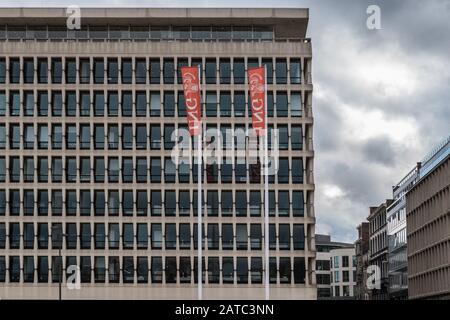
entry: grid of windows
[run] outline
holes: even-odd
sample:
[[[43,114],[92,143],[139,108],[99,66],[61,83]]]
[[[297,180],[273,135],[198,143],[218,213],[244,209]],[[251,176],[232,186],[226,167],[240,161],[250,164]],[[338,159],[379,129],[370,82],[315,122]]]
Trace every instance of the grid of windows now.
[[[197,261],[187,251],[197,249],[197,224],[188,219],[197,215],[197,192],[193,185],[197,180],[197,170],[186,164],[174,165],[169,153],[180,138],[178,129],[187,129],[184,97],[181,86],[180,67],[191,64],[200,66],[202,83],[206,87],[202,109],[202,115],[209,119],[207,129],[216,129],[224,146],[232,146],[236,138],[226,142],[227,130],[232,133],[251,128],[247,89],[246,69],[264,63],[267,67],[269,88],[268,97],[269,128],[277,129],[280,153],[278,173],[270,178],[269,215],[275,218],[269,225],[270,261],[270,282],[280,284],[303,284],[307,282],[304,252],[307,248],[308,212],[312,198],[305,184],[312,180],[308,177],[308,161],[312,160],[310,138],[311,122],[306,107],[310,104],[311,92],[303,87],[305,75],[300,57],[255,58],[251,57],[156,57],[0,57],[0,83],[12,84],[0,89],[0,147],[5,153],[0,156],[0,182],[12,187],[0,187],[0,282],[58,282],[60,266],[80,265],[81,281],[87,283],[196,283]],[[206,283],[237,284],[262,283],[264,227],[262,223],[262,202],[260,165],[251,163],[249,157],[242,163],[237,162],[205,165],[203,169],[204,181],[203,207],[206,222],[203,227],[205,254],[203,263]],[[54,250],[63,248],[63,262],[54,252],[49,256],[40,253],[21,256],[15,250]],[[52,216],[55,222],[19,222],[21,216]],[[104,223],[90,218],[104,216],[134,217],[118,222]],[[21,89],[22,84],[32,85],[47,84],[49,89]],[[51,236],[56,225],[63,227],[64,237]],[[105,250],[123,250],[120,256],[108,256]],[[192,27],[189,32],[191,37],[199,37],[202,31]],[[183,37],[186,31],[174,27],[170,32]],[[79,250],[76,256],[66,255],[65,250]],[[233,37],[247,31],[234,29]],[[148,84],[159,85],[159,89],[148,89]],[[216,89],[216,85],[232,85],[225,88]],[[243,251],[249,254],[244,257],[235,253]],[[90,36],[102,34],[90,30]],[[160,250],[168,250],[164,256]]]

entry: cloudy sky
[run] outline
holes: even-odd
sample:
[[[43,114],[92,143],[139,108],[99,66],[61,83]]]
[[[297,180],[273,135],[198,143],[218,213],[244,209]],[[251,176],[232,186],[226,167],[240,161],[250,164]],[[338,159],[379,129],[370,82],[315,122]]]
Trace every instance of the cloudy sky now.
[[[315,163],[317,232],[331,234],[336,241],[354,241],[356,237],[356,225],[368,216],[368,207],[378,205],[391,195],[391,187],[397,182],[440,141],[450,134],[450,0],[277,0],[179,1],[95,0],[95,6],[199,7],[206,6],[225,7],[310,7],[310,24],[308,32],[313,41],[314,59],[313,67],[316,159]],[[61,6],[77,4],[82,7],[91,5],[92,1],[81,0],[35,1],[0,0],[0,6]],[[378,5],[381,9],[381,30],[368,30],[366,9],[370,5]]]

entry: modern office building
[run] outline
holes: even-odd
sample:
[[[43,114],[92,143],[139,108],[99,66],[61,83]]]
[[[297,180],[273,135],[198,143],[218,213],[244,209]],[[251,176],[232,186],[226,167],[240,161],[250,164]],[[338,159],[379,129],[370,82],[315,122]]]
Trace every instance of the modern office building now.
[[[356,270],[357,264],[354,246],[349,248],[341,248],[330,250],[330,271],[331,277],[332,299],[354,299],[356,280]]]
[[[57,299],[60,279],[63,299],[197,299],[197,167],[172,162],[171,151],[187,124],[179,67],[193,65],[201,67],[203,130],[217,129],[225,146],[233,146],[234,139],[224,140],[226,131],[236,132],[251,127],[246,69],[260,65],[267,66],[269,128],[278,130],[279,150],[279,171],[269,179],[270,234],[264,235],[260,165],[250,163],[248,153],[236,155],[237,160],[203,166],[203,283],[203,295],[209,299],[264,299],[264,271],[270,272],[271,299],[316,299],[315,267],[314,166],[311,68],[312,60],[311,42],[306,37],[309,9],[193,9],[99,8],[81,9],[81,30],[66,29],[66,8],[1,8],[0,18],[0,298]],[[270,239],[270,270],[264,270],[264,236]],[[71,266],[80,266],[81,289],[68,288],[75,272]],[[351,293],[353,289],[340,287],[341,292]]]
[[[450,299],[450,176],[450,136],[421,162],[418,180],[406,195],[406,212],[407,226],[409,299]]]
[[[367,219],[369,223],[369,265],[378,267],[380,271],[380,279],[379,288],[370,289],[370,300],[385,300],[389,299],[388,288],[389,290],[388,273],[388,250],[387,231],[386,208],[392,204],[393,200],[387,200],[377,207],[370,207],[370,213]]]
[[[388,247],[388,266],[389,288],[389,299],[402,300],[408,299],[408,273],[407,250],[406,219],[406,193],[413,187],[417,180],[420,168],[419,164],[407,174],[397,185],[393,186],[393,198],[394,202],[387,208],[387,225]]]
[[[367,277],[368,279],[367,269],[369,265],[369,242],[370,238],[369,229],[369,222],[362,222],[357,228],[358,234],[358,238],[355,244],[356,266],[356,284],[355,291],[354,295],[356,300],[370,300],[369,291],[367,287]]]
[[[332,297],[331,276],[331,270],[330,266],[331,260],[331,250],[342,248],[352,248],[354,244],[338,242],[331,241],[331,236],[327,235],[315,234],[316,252],[317,250],[316,259],[316,272],[317,294],[317,298],[320,300],[325,299],[329,299]]]

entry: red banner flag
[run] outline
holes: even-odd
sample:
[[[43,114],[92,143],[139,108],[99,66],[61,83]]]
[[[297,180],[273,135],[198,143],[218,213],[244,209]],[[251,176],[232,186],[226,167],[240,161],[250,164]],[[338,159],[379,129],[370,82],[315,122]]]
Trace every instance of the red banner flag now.
[[[258,136],[264,135],[265,123],[265,67],[257,67],[248,69],[248,79],[250,91],[250,99],[252,115],[252,126]]]
[[[199,79],[199,71],[198,67],[182,67],[181,70],[183,86],[185,101],[187,118],[189,130],[191,136],[199,135],[201,132],[201,101]]]

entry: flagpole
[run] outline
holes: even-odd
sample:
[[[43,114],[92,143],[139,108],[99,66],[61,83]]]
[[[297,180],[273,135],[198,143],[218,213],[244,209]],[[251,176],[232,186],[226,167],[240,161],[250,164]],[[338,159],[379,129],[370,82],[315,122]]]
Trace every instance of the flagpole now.
[[[201,192],[202,176],[202,135],[203,133],[201,120],[198,125],[198,131],[197,147],[198,165],[197,170],[198,190],[197,194],[198,208],[197,216],[198,230],[197,238],[198,254],[198,263],[197,267],[198,277],[198,300],[202,300],[202,196]],[[201,70],[199,65],[199,70],[198,74],[199,80],[199,85],[201,80]],[[200,106],[200,117],[202,112],[202,105],[201,98],[199,102]]]
[[[270,299],[270,295],[269,290],[270,290],[269,277],[269,207],[268,178],[268,126],[267,93],[267,67],[265,64],[264,68],[265,86],[265,97],[264,101],[265,115],[265,124],[264,155],[265,160],[264,163],[264,205],[264,209],[265,239],[264,237],[265,243],[265,299],[268,300]]]

